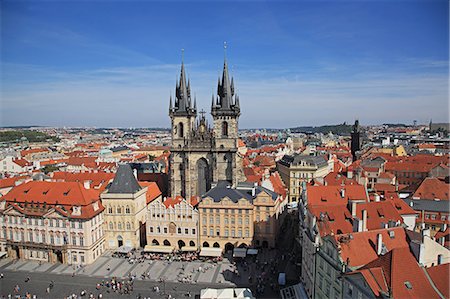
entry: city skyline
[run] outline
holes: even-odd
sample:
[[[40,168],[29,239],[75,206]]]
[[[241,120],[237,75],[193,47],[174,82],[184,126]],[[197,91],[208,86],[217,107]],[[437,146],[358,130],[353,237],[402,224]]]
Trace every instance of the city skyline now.
[[[181,63],[181,48],[185,49],[184,60],[192,91],[196,95],[199,109],[210,110],[211,93],[216,93],[217,79],[223,66],[223,41],[228,43],[227,58],[244,114],[239,128],[283,128],[300,126],[351,123],[358,118],[362,124],[401,123],[412,124],[413,120],[423,123],[448,122],[448,1],[397,1],[393,3],[355,2],[332,3],[328,2],[235,2],[231,7],[221,2],[208,3],[202,2],[135,2],[132,6],[122,2],[66,3],[25,1],[17,3],[6,1],[2,3],[2,80],[1,126],[27,125],[99,127],[170,127],[168,112],[169,96],[174,94]]]

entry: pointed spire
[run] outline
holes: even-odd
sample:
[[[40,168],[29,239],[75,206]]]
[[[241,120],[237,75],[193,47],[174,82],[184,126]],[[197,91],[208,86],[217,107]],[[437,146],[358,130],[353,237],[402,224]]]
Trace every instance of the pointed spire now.
[[[196,95],[194,95],[194,110],[197,111],[197,106]]]
[[[170,93],[170,98],[169,111],[171,112],[173,108],[172,101],[172,96]]]
[[[235,107],[239,109],[240,109],[240,104],[239,97],[237,94],[235,97],[236,101],[235,99]]]

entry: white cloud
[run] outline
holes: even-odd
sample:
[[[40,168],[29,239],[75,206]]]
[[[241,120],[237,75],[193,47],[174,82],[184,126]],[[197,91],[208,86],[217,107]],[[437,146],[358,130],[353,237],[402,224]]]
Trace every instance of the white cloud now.
[[[436,121],[448,121],[448,77],[444,74],[420,75],[405,72],[387,73],[369,73],[365,76],[333,79],[306,78],[305,74],[300,75],[266,70],[239,71],[235,72],[235,84],[241,100],[242,112],[240,126],[244,128],[265,127],[290,127],[300,125],[314,125],[349,122],[358,117],[363,124],[390,122],[404,122],[411,123],[415,119],[425,124],[430,118]],[[3,76],[1,125],[24,125],[28,124],[60,126],[99,126],[168,127],[170,123],[167,113],[169,95],[174,93],[175,79],[179,74],[179,65],[170,65],[166,64],[129,68],[106,68],[68,73],[34,66],[14,65],[7,65]],[[212,91],[216,92],[217,82],[217,71],[204,71],[203,66],[194,64],[185,66],[191,79],[192,91],[196,94],[199,108],[210,109]]]

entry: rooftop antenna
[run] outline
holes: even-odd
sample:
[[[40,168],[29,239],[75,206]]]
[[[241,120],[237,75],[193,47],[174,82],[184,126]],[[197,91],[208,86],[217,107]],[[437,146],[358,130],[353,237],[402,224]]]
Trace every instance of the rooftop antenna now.
[[[226,55],[227,43],[228,42],[224,41],[224,59],[226,62]]]

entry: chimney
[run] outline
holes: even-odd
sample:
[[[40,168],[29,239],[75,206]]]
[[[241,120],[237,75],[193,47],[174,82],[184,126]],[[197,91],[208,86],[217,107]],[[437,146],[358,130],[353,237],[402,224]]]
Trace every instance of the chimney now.
[[[367,210],[363,209],[362,212],[362,231],[367,231]]]
[[[379,234],[377,234],[377,246],[376,251],[377,249],[377,255],[380,256],[382,251],[382,237],[381,233]]]
[[[341,198],[344,198],[345,196],[345,190],[343,186],[341,186],[340,192]]]
[[[88,180],[84,181],[84,185],[83,183],[85,189],[90,189],[90,180]]]
[[[430,229],[423,229],[422,232],[422,238],[424,238],[426,236],[430,238],[431,237],[430,234]]]
[[[136,179],[137,180],[138,180],[137,169],[133,169],[133,174]]]
[[[356,209],[357,211],[356,207],[357,203],[353,201],[349,201],[350,205],[351,205],[351,209],[352,217],[356,217],[357,216],[356,213]]]
[[[380,200],[380,195],[377,193],[374,194],[375,202],[379,202]]]

